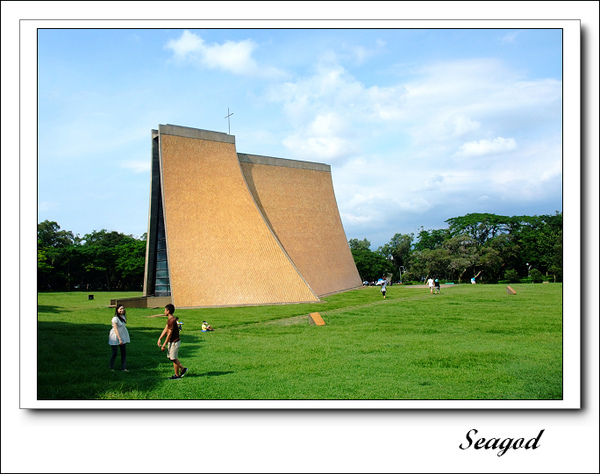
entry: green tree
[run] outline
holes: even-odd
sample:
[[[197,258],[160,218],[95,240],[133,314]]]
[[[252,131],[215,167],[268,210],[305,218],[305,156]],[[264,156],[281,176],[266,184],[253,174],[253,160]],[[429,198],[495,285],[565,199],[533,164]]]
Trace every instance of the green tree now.
[[[132,238],[120,244],[116,248],[116,254],[115,269],[118,276],[118,287],[130,289],[143,289],[143,277],[145,266],[145,260],[146,244],[145,240],[139,240]]]
[[[427,249],[423,250],[421,256],[422,269],[425,277],[440,278],[444,278],[447,276],[451,261],[451,255],[447,248],[437,248],[435,249]]]
[[[142,284],[145,258],[145,243],[137,240],[133,237],[113,231],[109,232],[105,229],[84,235],[83,239],[82,252],[85,262],[84,268],[87,273],[88,284],[98,288],[115,289],[125,289],[132,284],[132,277]],[[139,285],[135,284],[136,290]]]
[[[459,217],[451,218],[445,221],[449,224],[449,231],[452,236],[468,234],[480,245],[484,245],[487,240],[495,237],[501,233],[506,232],[508,228],[509,218],[505,216],[500,216],[488,213],[473,213]]]
[[[498,276],[500,277],[502,272],[506,271],[507,268],[512,269],[518,269],[521,265],[521,250],[514,235],[510,234],[503,234],[491,239],[486,242],[485,247],[493,249],[498,252],[501,262],[501,270]]]
[[[453,280],[455,273],[458,277],[459,284],[469,269],[474,269],[478,260],[478,255],[476,243],[470,235],[463,234],[452,237],[445,242],[444,247],[450,252],[450,258],[449,269],[451,270]]]
[[[504,278],[510,283],[520,283],[521,279],[518,273],[515,269],[507,269],[505,273]]]
[[[499,251],[489,246],[481,247],[479,256],[477,260],[477,264],[482,274],[482,279],[487,282],[496,283],[500,278],[502,273],[503,261]]]
[[[407,279],[416,281],[421,280],[426,277],[428,273],[427,266],[427,256],[423,254],[430,249],[426,249],[422,250],[413,250],[411,256],[410,265],[407,271]]]
[[[543,282],[543,276],[542,272],[535,268],[530,270],[530,278],[532,282],[539,283]]]
[[[57,223],[52,221],[45,221],[38,224],[38,290],[68,290],[81,288],[90,289],[141,289],[143,285],[143,277],[145,262],[145,234],[141,240],[116,232],[109,232],[105,230],[95,231],[81,238],[68,231],[63,231]]]
[[[399,280],[401,273],[401,268],[405,270],[409,268],[412,245],[413,238],[413,234],[401,234],[397,233],[392,238],[389,243],[385,244],[377,250],[390,262],[391,262],[394,268],[394,278]]]
[[[425,249],[433,249],[442,247],[444,243],[450,236],[449,229],[425,230],[422,226],[417,236],[417,240],[412,248],[417,251],[421,251]]]
[[[51,272],[54,268],[50,262],[49,251],[51,250],[47,247],[43,247],[40,239],[38,239],[38,248],[37,252],[38,268],[38,272],[41,272],[41,274],[47,274]]]
[[[72,245],[76,242],[76,238],[71,231],[60,230],[60,226],[54,221],[46,220],[38,224],[37,232],[38,236],[38,245],[44,248],[63,248]]]
[[[351,250],[356,250],[361,249],[365,250],[370,250],[371,244],[367,239],[360,240],[356,239],[350,239],[348,243]]]
[[[552,254],[549,260],[549,265],[548,270],[553,276],[554,282],[558,281],[562,281],[563,277],[563,247],[562,230],[555,233],[555,242],[552,250]]]
[[[428,230],[421,227],[415,240],[413,234],[395,234],[391,240],[377,250],[393,267],[394,276],[399,276],[399,268],[403,267],[407,278],[420,279],[432,274],[440,276],[449,273],[452,279],[462,280],[469,271],[476,277],[481,276],[485,281],[493,282],[505,277],[507,270],[514,270],[519,278],[526,276],[529,268],[536,268],[547,275],[552,273],[555,281],[562,281],[562,213],[556,211],[556,215],[528,216],[505,216],[488,213],[473,213],[448,219],[449,228]],[[376,258],[370,254],[370,242],[366,239],[362,240],[354,239],[348,242],[363,272],[368,273],[367,268],[378,268],[374,276],[380,277],[382,263],[378,266],[374,264]],[[367,251],[359,256],[357,250]]]
[[[381,252],[374,252],[370,250],[370,242],[366,239],[360,241],[356,239],[351,239],[349,243],[356,266],[362,281],[375,281],[393,270],[393,265]]]
[[[38,289],[43,290],[53,289],[57,290],[70,288],[71,257],[73,249],[80,240],[69,231],[61,230],[59,225],[53,221],[46,220],[38,224],[37,232],[38,236],[37,242],[38,260],[37,279]]]
[[[521,225],[515,233],[518,243],[522,250],[521,255],[521,273],[526,274],[528,265],[543,272],[548,272],[551,266],[554,271],[562,273],[562,228],[563,224],[562,213],[556,212],[556,215],[549,215],[533,216],[522,219]],[[556,253],[560,248],[560,256]]]

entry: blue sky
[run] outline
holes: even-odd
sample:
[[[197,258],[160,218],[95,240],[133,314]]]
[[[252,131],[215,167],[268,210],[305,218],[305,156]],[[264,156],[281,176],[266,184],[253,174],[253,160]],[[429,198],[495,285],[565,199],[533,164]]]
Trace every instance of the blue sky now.
[[[446,228],[444,220],[476,211],[506,215],[552,214],[562,210],[562,35],[561,29],[325,29],[39,29],[38,39],[38,222],[48,219],[81,236],[94,230],[113,230],[138,237],[146,232],[149,194],[151,130],[164,123],[228,132],[227,109],[231,110],[231,135],[235,135],[237,151],[331,164],[336,197],[347,238],[369,239],[373,249],[388,242],[395,233],[418,233],[421,226],[427,229]]]

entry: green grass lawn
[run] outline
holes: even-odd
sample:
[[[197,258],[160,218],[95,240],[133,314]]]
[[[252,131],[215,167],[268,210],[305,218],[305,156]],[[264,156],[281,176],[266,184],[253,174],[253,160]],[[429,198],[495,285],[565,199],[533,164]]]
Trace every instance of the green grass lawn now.
[[[111,299],[140,295],[136,293],[95,292],[93,301],[83,292],[38,294],[37,400],[167,400],[172,399],[249,400],[562,400],[562,284],[512,284],[518,295],[507,295],[505,285],[458,285],[442,289],[442,295],[430,295],[428,289],[406,286],[390,286],[384,301],[377,286],[325,297],[322,303],[209,309],[177,309],[175,313],[183,323],[180,360],[190,371],[182,380],[167,380],[173,372],[172,364],[157,346],[157,340],[166,322],[162,309],[127,309],[130,342],[127,346],[128,372],[110,371],[108,337],[114,309],[108,307]],[[327,325],[310,326],[307,314],[317,310]],[[201,333],[202,320],[207,320],[216,331]],[[114,367],[120,368],[120,356]]]

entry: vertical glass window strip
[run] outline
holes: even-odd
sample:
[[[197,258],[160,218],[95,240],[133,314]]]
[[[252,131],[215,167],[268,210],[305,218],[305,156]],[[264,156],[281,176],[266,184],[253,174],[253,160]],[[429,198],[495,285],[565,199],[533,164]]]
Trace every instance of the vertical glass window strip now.
[[[171,296],[167,256],[166,242],[166,238],[163,213],[162,208],[162,198],[159,201],[159,208],[157,236],[156,266],[155,283],[155,296]]]

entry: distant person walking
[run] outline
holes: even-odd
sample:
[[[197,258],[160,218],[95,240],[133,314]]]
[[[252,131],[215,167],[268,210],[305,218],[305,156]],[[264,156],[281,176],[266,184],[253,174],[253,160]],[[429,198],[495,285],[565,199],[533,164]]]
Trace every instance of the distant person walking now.
[[[435,282],[435,293],[437,294],[441,294],[441,288],[439,280],[436,277]]]
[[[181,342],[179,335],[179,326],[177,323],[177,319],[174,315],[175,307],[171,304],[167,304],[165,307],[165,314],[168,318],[167,323],[160,336],[158,339],[158,346],[163,352],[167,344],[167,358],[173,362],[174,371],[174,375],[168,378],[172,380],[180,379],[187,373],[188,368],[182,366],[178,358],[178,353]],[[161,347],[161,341],[164,336],[165,340]]]
[[[427,282],[430,290],[430,294],[433,294],[434,290],[434,280],[433,278],[429,278]]]
[[[122,371],[127,372],[126,363],[126,343],[130,343],[130,339],[128,331],[126,327],[126,311],[123,305],[117,305],[114,316],[111,321],[112,327],[109,333],[109,340],[108,342],[111,347],[112,352],[109,365],[109,369],[114,370],[114,364],[117,356],[118,348],[120,351]]]
[[[383,299],[387,298],[386,297],[386,292],[387,280],[386,280],[382,283],[381,288],[381,292],[383,296]]]

